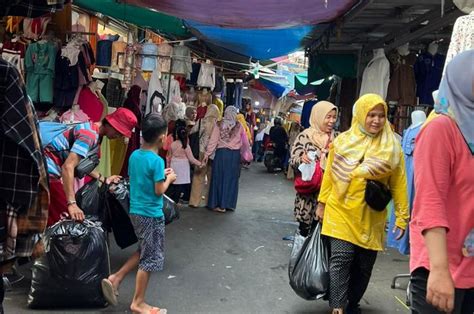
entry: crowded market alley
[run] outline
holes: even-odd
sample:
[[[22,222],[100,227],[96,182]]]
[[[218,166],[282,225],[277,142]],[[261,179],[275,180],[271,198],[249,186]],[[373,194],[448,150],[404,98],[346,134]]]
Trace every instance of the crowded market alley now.
[[[0,279],[0,313],[122,313],[145,314],[243,313],[420,314],[474,314],[474,55],[474,0],[0,0]]]
[[[288,313],[297,314],[327,313],[327,302],[321,301],[307,302],[295,295],[288,283],[288,259],[291,249],[291,242],[282,239],[293,235],[297,226],[293,218],[294,190],[291,183],[280,174],[269,174],[262,164],[255,164],[248,170],[242,170],[241,185],[237,210],[229,215],[221,215],[205,209],[184,208],[180,219],[168,227],[166,241],[167,257],[164,271],[151,279],[148,299],[157,301],[173,313]],[[379,255],[372,280],[362,303],[363,313],[410,313],[405,304],[407,279],[399,279],[396,290],[390,288],[394,276],[407,271],[408,258],[392,249],[388,249]],[[6,313],[126,313],[129,308],[128,300],[133,296],[134,276],[129,276],[120,288],[121,301],[117,307],[98,310],[28,310],[24,301],[29,289],[28,280],[24,280],[15,290],[7,295],[4,305]],[[111,252],[112,269],[116,268],[124,262],[130,252],[112,245]],[[20,270],[28,277],[27,266]]]

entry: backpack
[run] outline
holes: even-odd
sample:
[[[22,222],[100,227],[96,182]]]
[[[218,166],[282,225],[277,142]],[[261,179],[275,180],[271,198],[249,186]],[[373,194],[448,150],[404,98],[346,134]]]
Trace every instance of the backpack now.
[[[71,130],[81,123],[75,124],[71,124],[67,125],[62,123],[46,121],[39,121],[39,131],[42,143],[43,149],[47,147],[56,137],[62,134],[67,131]],[[90,149],[86,157],[82,158],[77,166],[76,165],[74,176],[81,179],[92,172],[100,163],[99,154],[100,145],[96,145]],[[70,132],[68,140],[70,149],[73,145],[75,140],[73,132]],[[51,151],[54,152],[61,152],[59,151]],[[65,149],[60,151],[66,151]]]

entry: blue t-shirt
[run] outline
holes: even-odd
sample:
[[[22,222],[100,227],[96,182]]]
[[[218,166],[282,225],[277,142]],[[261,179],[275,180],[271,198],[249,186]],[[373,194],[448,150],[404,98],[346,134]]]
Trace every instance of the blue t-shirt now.
[[[165,180],[165,167],[164,160],[158,155],[152,151],[139,149],[133,152],[129,160],[130,194],[130,214],[133,214],[148,217],[156,218],[163,217],[163,196],[157,196],[155,192],[155,183]]]

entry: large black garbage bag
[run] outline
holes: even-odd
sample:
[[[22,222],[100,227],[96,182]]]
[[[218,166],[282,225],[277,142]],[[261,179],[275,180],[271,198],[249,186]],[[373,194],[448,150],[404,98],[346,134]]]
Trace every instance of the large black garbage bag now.
[[[126,180],[122,180],[117,184],[112,184],[109,188],[106,197],[106,208],[108,215],[108,224],[111,228],[118,246],[123,249],[135,244],[138,240],[129,216],[130,199],[129,192],[129,182]]]
[[[99,220],[103,222],[105,217],[105,196],[106,186],[104,183],[101,187],[98,180],[92,180],[79,189],[76,193],[76,200],[78,207],[82,209],[87,218],[94,220]]]
[[[28,307],[33,308],[65,308],[104,307],[107,303],[103,296],[101,289],[101,280],[108,277],[110,273],[109,255],[105,232],[102,228],[100,222],[93,222],[86,219],[82,224],[71,220],[62,220],[47,229],[44,235],[45,253],[42,257],[36,260],[32,268],[32,281],[31,288],[28,298]]]
[[[297,295],[307,300],[315,300],[324,297],[328,290],[329,286],[329,255],[326,241],[321,234],[322,225],[318,223],[310,236],[306,239],[300,235],[298,231],[296,233],[292,251],[290,256],[289,271],[290,284]]]
[[[165,225],[169,224],[175,220],[180,218],[180,214],[176,203],[170,198],[166,195],[163,195],[163,210],[165,221]]]

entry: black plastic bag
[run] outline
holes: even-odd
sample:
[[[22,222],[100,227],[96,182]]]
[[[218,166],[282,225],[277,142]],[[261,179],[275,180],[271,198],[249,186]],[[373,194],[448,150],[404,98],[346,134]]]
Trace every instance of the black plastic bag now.
[[[28,307],[33,308],[76,308],[103,307],[107,305],[101,290],[101,280],[108,277],[110,273],[109,253],[105,233],[100,222],[93,222],[86,220],[82,223],[69,220],[62,220],[47,229],[44,235],[45,253],[41,258],[37,259],[32,267],[32,279],[31,288],[28,298]]]
[[[118,246],[123,249],[128,247],[138,242],[137,237],[135,233],[134,228],[129,216],[130,199],[129,192],[129,182],[126,180],[122,180],[117,184],[112,184],[109,188],[106,197],[106,209],[108,213],[108,223],[111,228]]]
[[[163,198],[163,211],[165,219],[165,225],[169,224],[175,220],[180,218],[180,215],[178,210],[177,205],[173,200],[166,195],[164,193]]]
[[[98,180],[92,180],[79,189],[76,193],[76,201],[79,208],[84,211],[85,217],[93,220],[97,220],[104,221],[105,209],[105,191],[107,187],[106,187],[104,183],[101,187]]]
[[[306,239],[299,234],[299,231],[296,232],[293,247],[290,258],[289,269],[289,277],[291,286],[297,295],[307,300],[315,300],[324,297],[328,290],[329,286],[329,255],[326,241],[321,235],[321,230],[322,226],[319,222],[315,227],[311,235]]]

